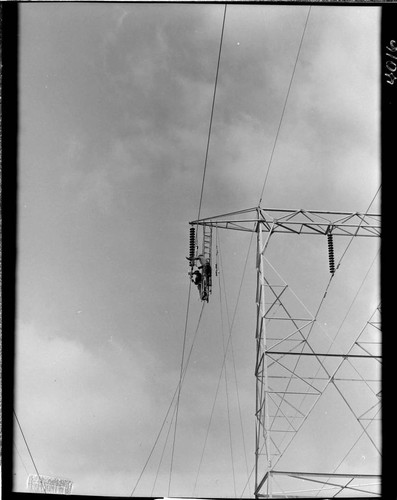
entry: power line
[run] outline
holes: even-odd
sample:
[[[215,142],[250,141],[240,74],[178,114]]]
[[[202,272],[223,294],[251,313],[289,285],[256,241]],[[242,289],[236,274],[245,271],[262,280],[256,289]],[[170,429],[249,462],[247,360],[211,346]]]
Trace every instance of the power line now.
[[[308,333],[306,340],[307,340],[312,331],[314,325],[317,320],[320,310],[323,305],[332,277],[331,276],[320,304],[313,319],[313,321]],[[287,389],[294,375],[295,377],[295,370],[297,369],[298,365],[302,358],[303,353],[295,353],[298,357],[289,380],[287,387]],[[371,264],[369,269],[365,276],[363,281],[360,286],[353,300],[353,304],[357,297],[362,287],[374,263],[379,252],[378,252]],[[317,398],[310,409],[305,417],[304,421],[305,421],[316,405],[320,398]],[[328,373],[323,365],[319,359],[320,365],[321,365],[314,376],[316,378],[321,368],[322,368]],[[351,409],[346,400],[341,393],[338,387],[334,384],[336,389],[349,407],[350,411]],[[326,386],[332,381],[335,374],[337,370],[331,375],[333,376],[329,375],[328,380]],[[294,439],[293,437],[285,449],[284,448],[284,454],[291,444]],[[327,351],[328,354],[336,338],[336,335],[330,345]],[[306,395],[300,403],[299,407],[297,410],[301,407],[307,395]],[[315,353],[310,353],[318,358],[319,355]],[[277,463],[282,457],[280,456],[275,463]],[[347,316],[346,315],[342,323],[343,324]],[[337,334],[338,334],[342,326],[342,324],[339,329]],[[326,390],[323,388],[323,392]],[[349,312],[351,308],[350,306]]]
[[[335,275],[331,274],[322,298],[315,314],[313,323],[309,331],[308,336],[309,336],[313,328],[314,324],[318,317],[326,297],[328,293],[329,288],[333,279]],[[336,267],[336,270],[338,270],[348,250],[354,239],[354,234],[350,239],[343,253],[340,258]],[[365,212],[364,217],[369,211],[381,188],[381,185],[379,187],[367,208]],[[358,225],[357,230],[358,231],[363,222],[364,218],[363,217]],[[371,266],[372,268],[372,263]]]
[[[213,117],[216,93],[220,62],[226,13],[227,4],[225,4],[221,36],[216,75],[214,91],[211,112],[209,131],[208,135],[206,153],[200,197],[198,214],[197,219],[200,218],[203,194],[204,185],[207,166],[210,141]],[[281,126],[288,100],[292,84],[304,37],[310,13],[311,7],[309,8],[304,28],[300,42],[292,74],[289,85],[280,120],[271,154],[265,179],[262,189],[259,204],[261,203],[269,172]],[[229,324],[229,335],[223,361],[221,373],[222,373],[225,362],[228,346],[231,339],[232,328]],[[208,435],[209,428],[212,418],[212,414],[214,409],[214,405],[211,413],[210,422],[207,431],[206,442]],[[205,443],[203,451],[200,461],[199,470],[200,468],[205,448]],[[216,391],[215,400],[216,402],[220,379],[219,377],[218,386]],[[234,314],[232,324],[234,323],[237,305]],[[242,284],[241,282],[239,293],[240,294]],[[196,480],[196,485],[199,472],[198,472]],[[251,246],[252,236],[251,238],[250,244]]]
[[[258,206],[260,205],[262,200],[267,180],[271,165],[277,142],[282,123],[286,108],[291,88],[296,69],[297,64],[299,57],[302,45],[308,22],[311,9],[310,5],[307,15],[303,31],[300,42],[295,61],[285,100],[280,120],[276,134],[275,139],[271,153],[266,174],[258,204]]]
[[[223,372],[225,364],[226,356],[228,346],[228,342],[225,350],[224,348],[223,361],[218,379],[217,385],[213,402],[212,406],[209,420],[207,428],[202,451],[197,472],[193,492],[193,496],[194,496],[200,472],[205,451],[211,425],[215,407],[216,401],[217,399]]]
[[[366,430],[372,422],[371,420],[361,432],[353,444],[340,461],[338,465],[334,468],[333,473],[334,474],[336,473],[348,456],[366,432]],[[326,483],[322,486],[319,493],[323,490],[329,481],[331,479],[328,479]],[[376,417],[381,410],[381,408],[379,408],[375,414],[374,417]]]
[[[243,276],[241,280],[236,303],[235,309],[233,314],[232,325],[230,322],[229,312],[227,299],[225,278],[224,276],[224,272],[222,272],[222,277],[224,294],[226,311],[227,315],[230,338],[231,351],[233,368],[235,382],[236,388],[236,394],[238,406],[239,414],[239,420],[241,431],[244,454],[247,477],[248,475],[248,465],[244,432],[244,428],[242,418],[241,407],[238,384],[233,344],[231,335],[232,331],[232,326],[234,323],[235,318],[240,295],[247,264],[252,242],[253,236],[252,232],[247,252],[247,254],[243,271]],[[217,242],[219,245],[219,262],[222,269],[223,267],[222,262],[220,241],[218,238],[218,231],[217,233]],[[220,291],[221,287],[219,283]],[[236,491],[235,494],[236,497]]]
[[[307,340],[312,332],[314,325],[317,324],[317,319],[328,293],[334,275],[333,273],[330,277],[321,300],[313,319],[313,321],[309,329],[306,339]],[[379,251],[378,251],[367,272],[353,300],[354,303],[378,255]],[[340,259],[336,268],[337,269],[339,268],[343,259],[355,236],[356,235],[352,235],[347,246],[344,251]],[[336,337],[339,333],[342,326],[352,306],[351,305],[339,328],[337,333],[327,351],[328,353],[335,341]],[[366,211],[364,217],[369,211],[381,188],[381,186],[379,186]],[[353,414],[355,416],[348,403],[334,382],[334,386]],[[303,420],[305,421],[316,405],[320,398],[318,397]],[[337,369],[327,382],[326,387],[327,387],[331,380],[333,383],[333,378],[340,365],[339,365]],[[288,444],[283,453],[284,454],[294,440],[295,435]],[[298,364],[302,358],[299,355],[294,368],[294,373]],[[357,228],[358,231],[365,218],[362,218]],[[315,375],[316,378],[321,368],[319,367]],[[301,407],[306,396],[305,396],[301,402],[299,407]],[[282,457],[280,456],[275,463],[277,463]],[[368,436],[371,441],[374,445],[377,448],[370,437]],[[320,363],[323,369],[325,369],[321,362]],[[289,380],[292,381],[292,375]],[[363,425],[359,422],[361,426]],[[323,390],[324,393],[325,388]]]
[[[227,352],[232,338],[232,331],[240,298],[241,292],[242,287],[245,276],[248,260],[254,233],[252,233],[251,236],[241,279],[232,321],[229,327],[229,333],[226,344],[224,348],[222,364],[218,380],[213,403],[208,424],[202,452],[201,455],[193,491],[193,496],[194,496],[203,459],[211,425],[216,402],[218,395],[222,375],[225,365]],[[221,266],[221,259],[220,264]],[[220,282],[219,285],[220,288]]]
[[[169,427],[167,433],[163,447],[157,470],[151,493],[151,496],[153,496],[155,487],[163,460],[163,459],[168,441],[172,426],[172,423],[174,419],[176,411],[176,406],[175,406]]]
[[[46,495],[46,490],[43,483],[42,479],[39,473],[36,465],[31,452],[28,444],[22,429],[21,425],[17,416],[14,409],[13,408],[13,413],[18,425],[20,431],[24,441],[29,454],[34,467],[43,489],[43,490]]]
[[[220,63],[222,47],[223,43],[224,30],[226,15],[227,4],[225,3],[220,41],[216,73],[214,89],[211,110],[209,128],[207,142],[205,158],[203,175],[202,182],[199,205],[197,220],[200,218],[205,178],[207,167],[209,149],[214,111],[216,94],[218,79]]]
[[[170,470],[168,489],[168,496],[170,496],[171,483],[172,477],[173,462],[176,439],[177,422],[178,420],[179,406],[181,389],[182,385],[183,369],[185,350],[187,330],[189,311],[190,300],[191,292],[191,281],[189,281],[189,288],[187,306],[186,312],[184,332],[183,341],[182,354],[180,368],[180,376],[179,378],[178,389],[176,407],[176,411],[174,432],[171,457]],[[203,304],[204,307],[204,301]]]
[[[349,314],[363,286],[372,268],[372,267],[377,259],[380,252],[379,248],[366,274],[363,279],[361,284],[356,293],[343,319],[328,350],[328,352],[331,348],[336,339],[340,332]]]
[[[372,199],[366,211],[365,212],[364,216],[361,220],[357,228],[357,232],[358,231],[363,222],[363,220],[369,211],[381,188],[381,185],[380,185]],[[342,260],[351,244],[352,244],[354,237],[354,235],[353,235],[350,240],[341,257],[336,268],[337,269],[338,269],[340,265]]]
[[[16,451],[24,468],[27,475],[29,475],[29,473],[22,458],[16,445],[15,440],[13,443]]]
[[[144,473],[160,437],[173,404],[179,388],[179,381],[172,398],[166,413],[163,419],[163,421],[150,452],[148,457],[141,472],[133,489],[130,495],[132,497]],[[203,304],[198,321],[191,346],[189,352],[183,374],[182,383],[186,374],[190,359],[193,349],[201,320],[204,306],[204,301]],[[172,424],[172,419],[170,424]]]
[[[227,408],[228,426],[229,434],[229,439],[231,458],[232,471],[234,491],[234,496],[236,496],[236,485],[235,472],[233,452],[233,446],[231,426],[230,412],[229,391],[227,373],[227,368],[226,363],[224,367],[225,385],[226,398]],[[219,290],[219,296],[220,312],[221,322],[222,344],[225,357],[226,355],[225,347],[224,328],[223,316],[222,307],[222,296],[221,279],[219,274],[218,278]],[[230,325],[227,302],[226,293],[224,290],[226,313],[227,317],[229,326],[229,333],[230,331]],[[230,342],[231,348],[232,354],[233,352],[232,341]],[[223,272],[222,271],[223,284],[225,285]],[[221,259],[220,264],[221,266]]]
[[[202,202],[207,166],[212,126],[215,104],[216,94],[219,72],[221,55],[222,49],[225,23],[226,15],[227,5],[225,2],[223,17],[217,64],[213,96],[211,108],[209,128],[208,134],[202,181],[199,204],[197,220],[200,217]],[[168,487],[168,495],[170,495],[173,465],[176,437],[177,426],[179,410],[180,394],[181,390],[182,374],[184,360],[184,356],[186,340],[187,325],[188,319],[191,288],[191,283],[190,281],[186,315],[182,354],[180,374],[180,379],[178,387],[178,393],[176,407],[176,412],[174,433],[171,458],[169,482]],[[196,232],[196,239],[197,237],[197,230]]]
[[[311,333],[316,323],[321,309],[327,296],[330,286],[335,275],[331,274],[328,282],[319,305],[315,314],[306,339],[307,340]],[[340,258],[336,267],[336,270],[338,270],[346,254],[348,249],[356,236],[352,235],[341,257]],[[367,208],[365,212],[364,217],[369,211],[373,203],[381,188],[381,185],[379,187]],[[362,218],[359,223],[357,228],[357,232],[358,231],[363,222],[364,218]],[[372,267],[373,261],[370,267]],[[366,275],[364,279],[365,280],[367,275]],[[362,285],[361,285],[359,289],[360,290]],[[355,297],[353,301],[357,298]],[[331,343],[330,349],[332,347]],[[333,341],[335,341],[335,337]]]

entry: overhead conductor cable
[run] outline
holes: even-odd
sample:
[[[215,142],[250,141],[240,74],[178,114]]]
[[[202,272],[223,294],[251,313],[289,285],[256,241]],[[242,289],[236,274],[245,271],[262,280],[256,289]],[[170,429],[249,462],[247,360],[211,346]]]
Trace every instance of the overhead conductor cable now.
[[[211,109],[210,123],[209,128],[206,151],[204,168],[201,189],[198,213],[198,220],[200,217],[204,187],[207,164],[210,141],[216,93],[221,55],[223,40],[227,5],[225,2],[223,17],[222,26],[218,56],[216,73],[213,97]],[[174,435],[172,447],[170,468],[168,490],[168,496],[170,496],[173,467],[174,454],[176,439],[176,434],[178,418],[180,397],[182,382],[182,377],[184,362],[185,349],[187,329],[187,325],[189,310],[190,299],[191,281],[189,287],[188,301],[186,313],[185,328],[184,333],[182,355],[177,399],[176,404],[176,412],[174,430]]]

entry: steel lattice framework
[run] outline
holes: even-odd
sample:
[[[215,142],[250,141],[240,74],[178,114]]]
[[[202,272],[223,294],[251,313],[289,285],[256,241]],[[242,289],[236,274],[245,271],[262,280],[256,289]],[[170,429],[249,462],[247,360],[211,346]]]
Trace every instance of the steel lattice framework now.
[[[257,232],[259,224],[262,231],[276,233],[303,234],[325,235],[331,233],[336,236],[365,236],[376,237],[380,236],[380,215],[375,214],[342,212],[318,211],[278,209],[264,209],[256,207],[198,220],[190,222],[190,224],[207,226],[244,231]]]
[[[272,489],[272,483],[280,476],[305,485],[304,493],[338,495],[342,493],[379,494],[379,475],[370,474],[338,474],[330,472],[302,472],[277,470],[275,466],[326,389],[331,385],[345,402],[360,427],[360,436],[365,435],[380,455],[378,444],[371,434],[368,424],[379,418],[381,400],[380,379],[368,380],[365,362],[381,363],[380,347],[380,305],[375,311],[354,343],[343,353],[319,351],[311,336],[317,320],[298,299],[266,258],[265,253],[271,235],[275,233],[323,235],[359,237],[380,237],[381,218],[378,214],[276,209],[257,207],[193,221],[189,224],[242,231],[255,232],[257,236],[256,265],[256,365],[255,369],[256,385],[255,498],[270,498],[277,494]],[[348,381],[363,381],[372,401],[368,408],[357,408],[349,402],[344,385]],[[272,326],[270,334],[266,331],[271,320]],[[372,334],[368,336],[368,328],[378,333]]]

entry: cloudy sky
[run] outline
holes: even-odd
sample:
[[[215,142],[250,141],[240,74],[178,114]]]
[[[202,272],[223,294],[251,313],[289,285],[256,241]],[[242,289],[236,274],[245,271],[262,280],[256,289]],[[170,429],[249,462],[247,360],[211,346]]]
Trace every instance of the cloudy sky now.
[[[255,247],[248,234],[220,230],[217,238],[220,275],[214,279],[213,294],[205,308],[196,334],[201,304],[193,286],[189,303],[185,358],[195,339],[180,397],[177,432],[173,428],[172,409],[146,469],[137,483],[163,421],[179,380],[189,288],[187,260],[189,222],[197,217],[203,173],[224,6],[203,4],[21,3],[20,98],[16,371],[15,409],[40,473],[73,480],[75,494],[130,495],[156,495],[249,496],[253,489],[254,442],[255,418]],[[312,7],[270,168],[269,163],[309,6],[228,5],[201,213],[205,217],[256,206],[268,171],[262,207],[275,208],[362,212],[380,213],[380,196],[374,197],[380,185],[378,55],[380,12],[376,7]],[[356,238],[347,249],[348,238],[335,240],[336,261],[345,255],[330,287],[319,320],[328,339],[338,336],[334,351],[354,341],[379,303],[379,242],[374,238]],[[346,406],[333,391],[317,405],[311,431],[301,433],[285,458],[284,467],[296,467],[299,450],[299,470],[329,470],[348,471],[373,473],[379,470],[379,454],[363,439],[351,454],[347,453],[359,435],[352,417],[343,417]],[[330,279],[325,237],[274,235],[266,257],[311,312],[315,313]],[[35,471],[17,427],[15,434],[15,489],[25,491],[27,475]],[[232,341],[222,373],[224,351],[233,317]]]

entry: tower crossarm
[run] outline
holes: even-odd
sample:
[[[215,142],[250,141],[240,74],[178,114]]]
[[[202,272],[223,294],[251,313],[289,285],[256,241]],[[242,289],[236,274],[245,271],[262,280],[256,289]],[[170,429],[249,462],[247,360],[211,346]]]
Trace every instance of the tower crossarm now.
[[[380,214],[366,213],[309,210],[277,209],[256,207],[197,220],[189,222],[193,225],[198,225],[252,232],[257,232],[259,223],[262,227],[262,231],[271,232],[275,233],[325,235],[330,234],[337,236],[379,237],[381,233],[381,218]]]
[[[270,271],[264,255],[269,239],[273,233],[319,235],[326,236],[331,274],[335,272],[333,236],[381,237],[381,215],[372,213],[264,208],[258,206],[246,209],[191,221],[190,225],[203,227],[203,254],[208,245],[205,235],[214,227],[256,233],[257,244],[256,257],[256,325],[255,329],[256,351],[255,375],[256,379],[255,478],[254,498],[274,498],[278,495],[274,491],[274,476],[278,473],[274,468],[291,443],[303,422],[322,393],[320,389],[307,381],[301,372],[297,370],[302,358],[308,360],[307,367],[317,367],[317,373],[334,382],[333,377],[326,368],[323,359],[332,357],[352,361],[357,360],[372,359],[380,363],[381,357],[362,347],[361,343],[356,345],[362,349],[358,352],[344,353],[315,352],[307,340],[315,319],[296,303],[285,282],[267,276]],[[288,473],[289,478],[300,479],[321,484],[321,489],[317,493],[329,487],[337,494],[345,490],[367,492],[362,485],[355,482],[357,475],[342,475],[335,484],[330,482],[331,477],[323,478],[319,476],[311,477],[309,472],[302,477],[297,473]],[[300,344],[310,348],[310,351],[293,351]],[[276,320],[284,321],[284,326],[273,325]],[[359,417],[369,414],[378,402]],[[376,448],[376,444],[363,427],[363,429]],[[374,395],[380,398],[380,391]],[[371,484],[370,489],[378,485]],[[274,312],[269,316],[274,305]],[[269,336],[268,328],[273,333]]]

